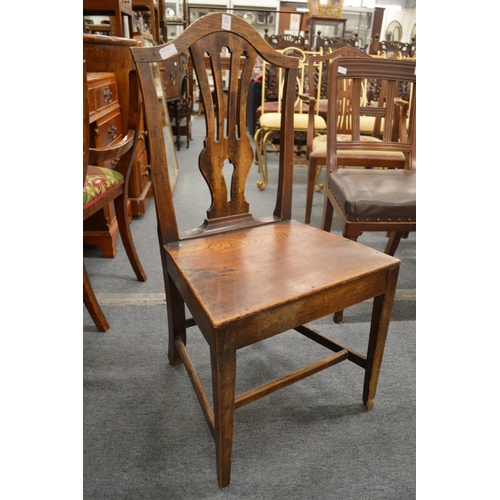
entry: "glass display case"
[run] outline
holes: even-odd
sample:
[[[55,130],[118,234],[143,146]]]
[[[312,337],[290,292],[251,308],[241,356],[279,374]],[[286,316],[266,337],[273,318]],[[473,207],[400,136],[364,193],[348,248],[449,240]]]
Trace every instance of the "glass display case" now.
[[[306,30],[309,30],[309,35],[310,39],[309,43],[311,47],[316,47],[316,38],[320,31],[321,36],[336,37],[344,37],[345,33],[346,19],[316,17],[312,16],[307,19],[306,24]]]
[[[184,6],[174,1],[164,1],[163,5],[164,9],[163,26],[163,37],[164,41],[170,41],[181,33],[184,29],[186,25],[184,17]]]
[[[357,33],[358,34],[359,48],[362,49],[367,50],[372,40],[371,30],[373,17],[373,12],[368,10],[362,11],[347,11],[343,10],[342,17],[346,19],[345,33],[344,37],[350,37]]]

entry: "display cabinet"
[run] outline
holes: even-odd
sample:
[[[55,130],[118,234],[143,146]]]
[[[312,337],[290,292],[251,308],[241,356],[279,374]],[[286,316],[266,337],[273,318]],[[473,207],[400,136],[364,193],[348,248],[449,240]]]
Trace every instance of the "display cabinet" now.
[[[309,47],[316,47],[316,38],[318,35],[318,31],[323,36],[344,38],[345,34],[346,19],[329,18],[312,16],[307,19],[306,28],[309,32],[310,39],[309,40]]]
[[[96,33],[128,38],[132,36],[133,27],[132,26],[132,18],[133,14],[132,7],[132,0],[83,0],[83,12],[84,18],[95,16],[109,16],[109,24],[100,25],[99,29],[91,24],[87,24],[89,31]]]
[[[132,0],[133,11],[137,13],[137,12],[141,12],[143,17],[146,21],[147,27],[157,45],[161,42],[160,31],[160,13],[158,0]]]

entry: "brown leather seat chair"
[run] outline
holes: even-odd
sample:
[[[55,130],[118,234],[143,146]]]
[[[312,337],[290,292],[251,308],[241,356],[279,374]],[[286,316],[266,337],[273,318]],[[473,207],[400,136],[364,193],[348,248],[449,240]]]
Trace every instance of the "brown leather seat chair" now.
[[[306,157],[308,170],[306,197],[305,223],[310,223],[311,219],[314,190],[320,192],[325,185],[318,182],[322,168],[326,165],[326,153],[327,135],[333,129],[330,125],[320,135],[314,127],[314,123],[309,119],[307,138]],[[338,151],[338,167],[350,167],[354,166],[371,168],[378,167],[403,168],[406,160],[404,154],[400,152],[369,148],[361,150],[347,149]],[[350,110],[352,95],[352,82],[348,79],[340,81],[336,96],[339,111],[336,124],[337,140],[342,141],[350,141],[352,137],[352,130],[353,124]],[[328,100],[332,92],[328,77],[328,67],[338,58],[350,57],[369,58],[371,57],[355,47],[342,47],[323,55],[310,58],[310,64],[323,64],[321,87],[321,96],[326,99],[320,101],[320,106],[327,106]],[[380,129],[383,124],[383,120],[377,107],[373,105],[360,107],[362,111],[359,119],[360,135],[360,141],[369,143],[380,142]],[[361,90],[361,103],[366,104],[366,82],[363,82]],[[382,97],[377,100],[381,107],[385,101],[383,94],[386,88],[378,81],[377,86],[382,86]]]
[[[394,255],[402,236],[416,229],[416,88],[415,61],[379,59],[342,58],[333,61],[329,69],[329,79],[332,91],[328,106],[328,119],[331,126],[327,137],[327,171],[326,188],[322,227],[326,231],[330,232],[334,210],[340,220],[344,237],[356,241],[364,231],[382,231],[390,233],[385,253]],[[385,105],[377,107],[379,118],[383,118],[381,141],[367,143],[360,140],[360,118],[363,114],[361,94],[362,82],[367,79],[381,80],[385,89]],[[389,162],[386,168],[373,169],[355,168],[338,168],[342,151],[364,150],[368,149],[383,152],[398,152],[406,157],[405,168],[393,168]],[[336,133],[336,124],[340,111],[336,105],[339,83],[347,78],[352,82],[352,99],[351,118],[353,122],[353,135],[351,141],[339,140]],[[403,101],[399,97],[403,86],[411,101]],[[342,311],[335,314],[335,321],[342,322]],[[399,134],[394,135],[394,127],[397,123]]]

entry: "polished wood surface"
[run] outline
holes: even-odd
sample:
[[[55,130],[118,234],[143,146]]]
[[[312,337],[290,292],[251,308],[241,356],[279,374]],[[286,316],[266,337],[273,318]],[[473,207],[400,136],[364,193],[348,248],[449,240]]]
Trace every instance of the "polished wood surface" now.
[[[248,23],[234,15],[211,13],[191,24],[174,42],[159,47],[131,48],[140,78],[146,116],[158,221],[158,232],[166,292],[169,340],[168,357],[171,364],[184,364],[215,442],[218,484],[223,489],[230,484],[235,410],[258,399],[342,361],[351,361],[365,371],[362,401],[368,411],[373,407],[400,264],[399,260],[336,235],[291,220],[293,177],[293,114],[298,60],[273,50]],[[210,190],[212,202],[206,213],[200,213],[200,226],[179,232],[168,166],[174,146],[172,138],[165,144],[158,95],[150,64],[189,50],[205,105],[206,135],[199,158],[199,169]],[[275,209],[268,217],[253,217],[245,195],[248,174],[253,162],[253,150],[246,132],[246,101],[252,72],[257,56],[283,69],[284,93],[280,136],[279,177]],[[241,394],[236,394],[236,350],[293,329],[326,348],[328,356],[307,366]],[[372,321],[365,352],[361,353],[336,341],[306,325],[310,321],[332,314],[337,310],[373,298]],[[207,395],[188,351],[187,330],[196,324],[208,343],[212,373],[212,405]],[[229,65],[228,88],[223,88],[220,59],[227,46],[233,55]],[[208,53],[212,61],[215,89],[209,85],[204,56]],[[232,176],[228,186],[223,173],[229,162]],[[295,346],[292,342],[289,349],[292,358]]]

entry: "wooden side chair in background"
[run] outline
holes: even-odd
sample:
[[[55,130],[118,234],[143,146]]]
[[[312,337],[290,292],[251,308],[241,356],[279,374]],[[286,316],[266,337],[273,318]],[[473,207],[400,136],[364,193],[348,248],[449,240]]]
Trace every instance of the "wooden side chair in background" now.
[[[320,134],[314,127],[314,122],[309,119],[307,136],[306,157],[308,172],[306,191],[306,199],[305,222],[309,224],[311,219],[314,191],[321,191],[324,186],[318,182],[321,171],[326,164],[326,156],[327,136],[333,129],[333,125],[329,121],[327,128]],[[337,159],[339,167],[350,167],[354,166],[371,168],[378,167],[404,168],[406,160],[405,156],[402,152],[396,151],[366,148],[358,150],[353,149],[339,150]],[[385,104],[384,88],[378,95],[378,102],[370,106],[366,104],[366,91],[368,80],[361,82],[359,98],[361,98],[359,123],[360,131],[360,141],[368,143],[380,142],[380,128],[383,123],[383,118],[378,107]],[[349,78],[336,82],[341,87],[336,90],[337,111],[335,128],[338,140],[350,141],[352,137],[353,122],[352,115],[352,83]],[[310,58],[309,64],[325,64],[322,74],[326,83],[321,86],[328,88],[327,103],[333,98],[332,87],[334,83],[330,83],[328,67],[339,58],[352,57],[368,59],[371,57],[355,47],[343,47],[326,54]]]
[[[137,45],[136,41],[127,39],[95,35],[84,35],[85,47],[84,56],[90,57],[92,61],[90,67],[95,70],[104,70],[117,73],[121,85],[118,90],[127,95],[128,109],[121,114],[126,117],[127,134],[106,146],[100,148],[90,147],[89,118],[90,109],[96,109],[95,101],[100,98],[93,93],[90,97],[87,87],[89,61],[84,61],[83,106],[83,217],[84,221],[110,203],[114,204],[119,231],[127,255],[138,280],[145,283],[147,277],[137,254],[130,229],[127,198],[129,177],[134,159],[137,141],[137,129],[140,114],[138,84],[129,47]],[[84,303],[99,331],[107,331],[110,327],[93,291],[84,262],[83,267],[83,293]],[[105,43],[101,45],[102,38]],[[90,106],[90,100],[94,100]]]
[[[343,236],[355,241],[365,231],[382,231],[390,233],[384,253],[394,255],[402,236],[416,229],[416,88],[415,61],[365,58],[341,58],[333,61],[329,69],[331,96],[328,102],[328,114],[329,132],[327,136],[327,154],[326,159],[327,171],[322,229],[330,232],[334,210],[340,220]],[[384,106],[375,107],[382,124],[380,141],[366,143],[360,139],[360,119],[363,115],[361,95],[363,84],[368,79],[381,80],[385,95]],[[383,169],[338,168],[342,161],[342,152],[374,151],[382,155],[388,152],[402,154],[405,158],[404,168],[398,168],[388,162]],[[340,139],[337,133],[337,124],[342,112],[337,105],[342,82],[350,80],[352,96],[350,114],[352,122],[352,140]],[[398,98],[403,82],[409,97],[409,102]],[[335,322],[342,322],[342,311],[338,311],[334,317]],[[398,135],[394,135],[394,125],[398,125]]]
[[[399,260],[337,235],[291,220],[293,179],[293,121],[296,81],[299,60],[272,49],[252,26],[237,16],[223,13],[211,13],[194,22],[173,41],[158,47],[131,49],[139,74],[145,109],[166,295],[169,342],[168,355],[171,364],[184,363],[215,441],[218,484],[222,489],[230,484],[235,410],[341,361],[349,360],[364,370],[363,402],[367,410],[372,408],[388,329],[400,264]],[[200,214],[200,227],[180,232],[175,208],[182,193],[178,190],[174,201],[169,170],[176,158],[161,119],[161,88],[156,88],[152,68],[158,62],[189,50],[205,104],[206,135],[198,161],[199,171],[207,183],[211,194],[211,206]],[[280,67],[283,73],[283,101],[281,110],[279,179],[274,212],[265,218],[254,218],[245,196],[248,175],[253,163],[253,150],[246,128],[246,101],[253,68],[258,55],[263,60]],[[293,329],[331,351],[326,358],[242,394],[236,395],[237,350]],[[365,354],[341,344],[307,325],[314,320],[374,297],[371,326]],[[207,396],[186,346],[187,329],[196,325],[208,344],[212,373],[212,402]],[[220,59],[227,48],[230,60],[227,96],[224,91]],[[205,71],[204,56],[210,57],[215,85],[213,94]],[[289,355],[293,357],[295,345],[291,340]]]

